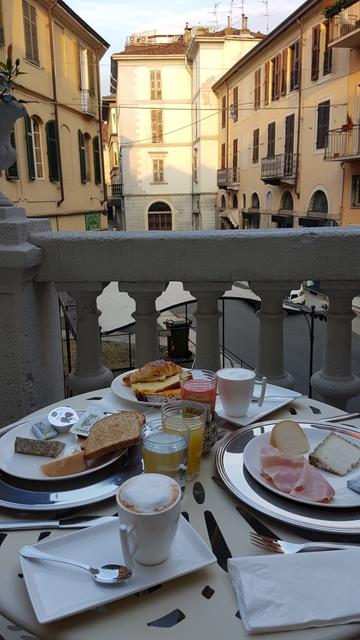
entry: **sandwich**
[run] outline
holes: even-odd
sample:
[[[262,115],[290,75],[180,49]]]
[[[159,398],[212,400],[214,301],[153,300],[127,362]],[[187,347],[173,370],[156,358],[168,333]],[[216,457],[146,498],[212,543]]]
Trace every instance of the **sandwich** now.
[[[142,367],[135,371],[126,375],[123,379],[124,383],[131,388],[137,400],[145,402],[163,402],[170,398],[180,398],[180,375],[183,370],[180,366],[173,362],[169,362],[162,360],[158,360],[146,364]]]

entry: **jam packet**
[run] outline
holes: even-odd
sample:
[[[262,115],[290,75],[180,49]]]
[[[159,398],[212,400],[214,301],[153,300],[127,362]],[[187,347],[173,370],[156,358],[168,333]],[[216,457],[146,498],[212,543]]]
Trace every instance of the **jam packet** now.
[[[88,436],[93,425],[98,421],[104,417],[104,412],[98,412],[89,410],[81,417],[77,423],[71,427],[70,432],[78,436],[88,437]]]

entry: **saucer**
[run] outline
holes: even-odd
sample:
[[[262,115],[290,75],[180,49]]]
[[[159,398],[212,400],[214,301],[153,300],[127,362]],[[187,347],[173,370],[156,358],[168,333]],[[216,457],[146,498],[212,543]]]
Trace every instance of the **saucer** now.
[[[48,562],[40,562],[20,557],[21,565],[26,585],[35,614],[40,623],[49,623],[125,597],[200,569],[216,562],[215,556],[192,526],[181,515],[176,536],[168,559],[163,563],[153,566],[147,566],[135,563],[134,576],[117,585],[102,585],[95,582],[89,573],[79,568]],[[45,540],[33,546],[47,552],[57,554],[67,558],[81,561],[94,566],[115,563],[124,564],[119,537],[119,523],[116,518],[113,522],[101,524],[77,532]]]

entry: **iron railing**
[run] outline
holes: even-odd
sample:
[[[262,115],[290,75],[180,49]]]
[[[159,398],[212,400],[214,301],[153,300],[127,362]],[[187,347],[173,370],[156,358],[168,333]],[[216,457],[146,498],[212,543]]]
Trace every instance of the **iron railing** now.
[[[261,179],[276,179],[280,180],[283,178],[290,178],[295,177],[297,164],[297,158],[296,154],[284,153],[286,154],[281,154],[270,157],[262,158],[261,163]]]
[[[359,136],[360,127],[358,124],[345,129],[335,129],[328,132],[327,139],[327,145],[325,149],[325,160],[342,160],[348,158],[360,158],[360,134]]]
[[[344,9],[340,13],[332,17],[331,24],[330,43],[331,43],[342,37],[347,35],[360,28],[360,3],[359,1]]]

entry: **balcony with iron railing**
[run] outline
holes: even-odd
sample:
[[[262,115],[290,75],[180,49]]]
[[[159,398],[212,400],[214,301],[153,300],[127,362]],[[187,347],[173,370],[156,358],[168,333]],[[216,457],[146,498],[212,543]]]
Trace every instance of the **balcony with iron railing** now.
[[[112,183],[111,186],[111,192],[112,198],[113,200],[120,199],[122,199],[121,198],[123,194],[123,185],[119,183]]]
[[[228,169],[219,169],[217,172],[217,184],[218,188],[224,188],[226,189],[228,182]]]
[[[217,171],[217,184],[218,188],[222,188],[235,187],[239,185],[240,179],[240,169],[237,165],[226,169],[221,169]]]
[[[325,149],[325,160],[331,161],[358,160],[360,157],[360,125],[358,124],[345,129],[345,128],[330,130],[327,136],[327,145]]]
[[[97,110],[97,105],[96,96],[91,92],[87,89],[81,89],[81,100],[80,102],[81,112],[96,116]]]
[[[261,163],[261,179],[267,184],[277,185],[282,182],[289,184],[293,184],[295,179],[297,166],[297,158],[296,154],[285,153],[269,157],[262,158]]]
[[[26,218],[24,210],[11,206],[0,207],[0,329],[2,338],[0,366],[0,396],[2,400],[0,423],[5,424],[64,397],[61,335],[57,292],[67,292],[76,303],[76,365],[67,378],[67,384],[73,394],[109,386],[113,374],[102,363],[97,299],[108,282],[118,282],[119,292],[127,292],[135,302],[135,366],[159,357],[157,299],[171,281],[181,282],[196,300],[196,366],[217,371],[220,365],[220,318],[218,300],[237,281],[246,281],[261,300],[258,328],[256,373],[275,384],[291,388],[294,379],[285,367],[282,300],[303,280],[316,280],[329,299],[322,366],[311,378],[314,392],[331,404],[341,407],[360,392],[360,381],[352,372],[351,342],[352,322],[352,300],[360,292],[360,228],[248,230],[237,231],[124,233],[113,231],[100,234],[90,232],[74,233],[50,232],[48,221]]]
[[[360,1],[357,1],[342,10],[331,18],[331,25],[329,46],[343,48],[355,48],[360,47]]]

